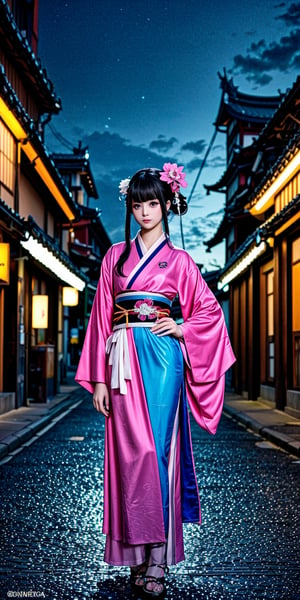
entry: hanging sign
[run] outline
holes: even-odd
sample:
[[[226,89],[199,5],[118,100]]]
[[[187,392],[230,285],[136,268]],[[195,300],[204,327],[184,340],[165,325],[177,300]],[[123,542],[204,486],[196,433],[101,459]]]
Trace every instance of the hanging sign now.
[[[10,282],[10,244],[8,243],[0,243],[0,284],[9,284]]]

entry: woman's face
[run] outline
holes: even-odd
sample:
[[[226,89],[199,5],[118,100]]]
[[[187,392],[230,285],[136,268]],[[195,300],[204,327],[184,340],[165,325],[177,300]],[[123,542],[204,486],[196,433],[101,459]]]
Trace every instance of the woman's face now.
[[[136,221],[143,231],[151,231],[157,228],[162,228],[162,217],[163,219],[162,211],[160,203],[158,199],[154,199],[141,202],[132,202],[132,213]],[[166,204],[167,211],[170,206],[169,200]]]

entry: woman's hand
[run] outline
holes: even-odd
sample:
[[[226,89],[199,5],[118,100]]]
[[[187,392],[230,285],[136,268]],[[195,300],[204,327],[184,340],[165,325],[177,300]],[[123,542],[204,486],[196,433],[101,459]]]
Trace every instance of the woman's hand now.
[[[176,338],[179,339],[183,337],[183,333],[182,329],[173,319],[168,317],[163,317],[165,318],[158,319],[155,324],[150,330],[156,335],[161,336],[171,335]]]
[[[109,417],[110,407],[110,401],[108,389],[105,383],[96,382],[93,397],[93,405],[96,410],[101,413],[106,417]]]

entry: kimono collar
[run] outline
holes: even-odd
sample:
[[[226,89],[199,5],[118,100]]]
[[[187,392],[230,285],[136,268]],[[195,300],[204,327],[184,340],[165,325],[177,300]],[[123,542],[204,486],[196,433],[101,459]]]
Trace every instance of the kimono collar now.
[[[136,245],[141,258],[141,256],[143,256],[149,252],[153,252],[166,238],[167,237],[165,233],[163,232],[159,238],[154,242],[150,248],[146,248],[146,247],[142,239],[140,232],[139,231],[135,239]]]
[[[128,276],[126,282],[126,287],[130,289],[137,278],[150,263],[166,244],[168,243],[167,237],[164,232],[149,249],[146,248],[139,233],[134,240],[135,246],[139,259],[135,266],[131,272]]]

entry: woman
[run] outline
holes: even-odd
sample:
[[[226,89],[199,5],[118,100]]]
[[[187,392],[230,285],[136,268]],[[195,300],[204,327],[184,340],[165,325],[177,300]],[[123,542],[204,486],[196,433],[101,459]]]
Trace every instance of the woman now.
[[[186,186],[181,167],[167,163],[163,169],[141,169],[129,180],[121,181],[120,188],[126,199],[126,222],[125,243],[114,244],[104,257],[99,281],[76,377],[77,381],[93,394],[94,408],[106,417],[104,480],[104,521],[103,530],[106,535],[105,562],[114,565],[127,565],[131,567],[131,582],[147,596],[162,597],[165,592],[164,574],[168,565],[184,560],[182,522],[200,523],[200,507],[191,445],[188,405],[199,426],[214,434],[222,411],[225,373],[235,360],[228,337],[221,308],[204,281],[197,266],[186,251],[174,247],[170,241],[167,215],[170,210],[179,213],[187,208],[179,189]],[[172,302],[178,295],[183,319],[179,326],[170,315]],[[141,229],[134,240],[130,239],[131,214]]]

